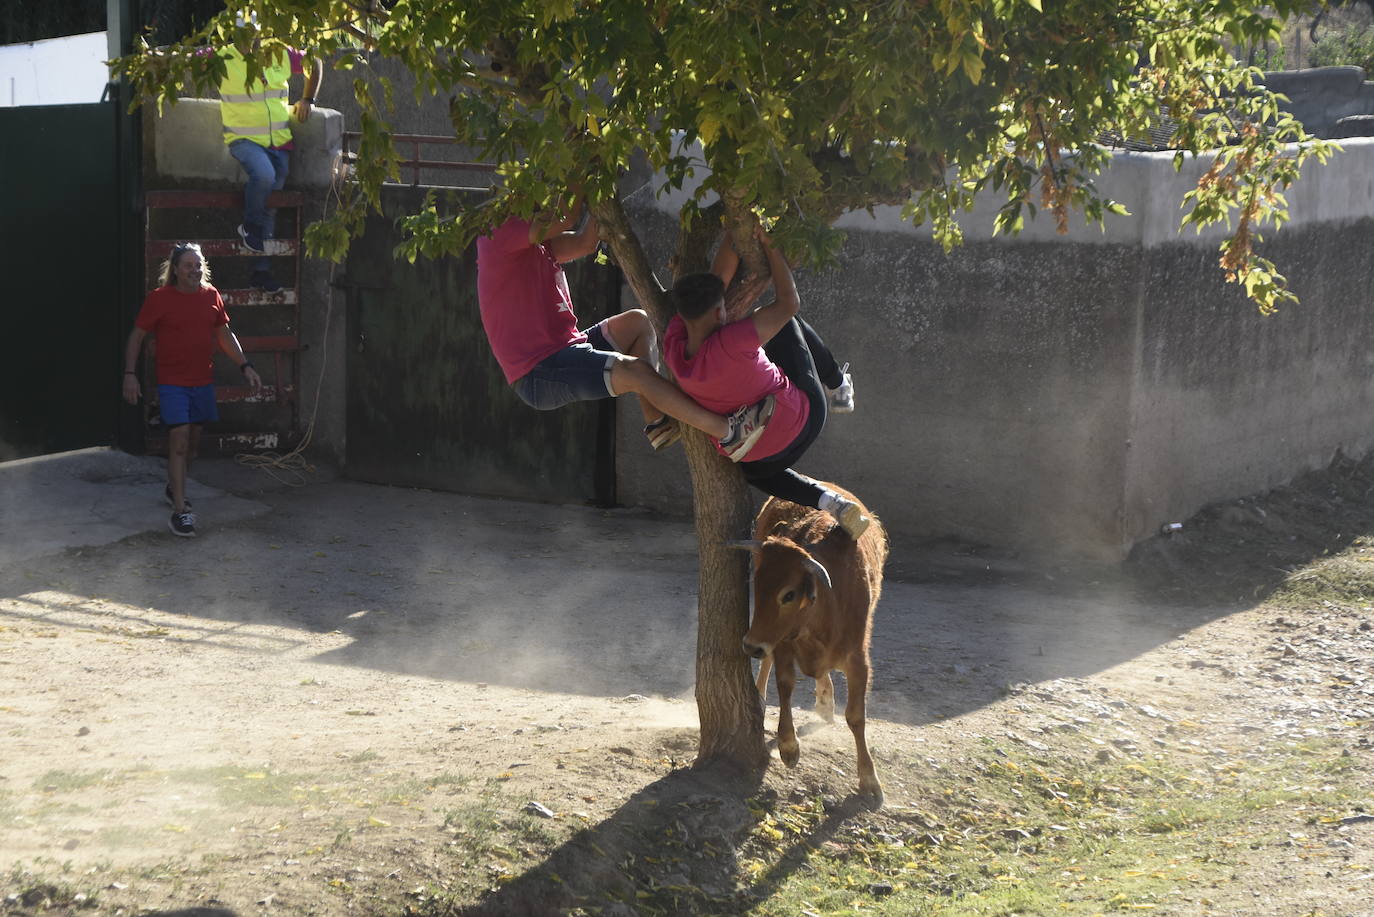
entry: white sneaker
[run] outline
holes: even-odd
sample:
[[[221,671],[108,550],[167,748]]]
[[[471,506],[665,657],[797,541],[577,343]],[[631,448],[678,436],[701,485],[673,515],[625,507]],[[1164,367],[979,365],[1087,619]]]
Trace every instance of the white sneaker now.
[[[854,389],[852,377],[848,371],[850,363],[846,362],[841,370],[843,377],[841,385],[831,391],[829,401],[829,409],[831,413],[852,413],[855,408]]]
[[[838,496],[829,511],[839,524],[856,542],[870,524],[870,519],[865,515],[858,504],[847,500]]]
[[[728,435],[719,441],[731,461],[738,462],[744,460],[763,433],[775,407],[775,396],[771,394],[760,402],[742,407],[727,418],[730,429]]]

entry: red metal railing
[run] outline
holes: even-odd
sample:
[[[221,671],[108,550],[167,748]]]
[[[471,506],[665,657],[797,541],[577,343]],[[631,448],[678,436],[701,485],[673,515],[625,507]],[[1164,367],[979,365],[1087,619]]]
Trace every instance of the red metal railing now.
[[[421,170],[428,169],[455,172],[495,172],[495,164],[478,162],[435,160],[421,158],[421,147],[427,145],[450,146],[458,145],[454,138],[434,135],[392,134],[390,139],[400,148],[409,145],[412,156],[401,160],[401,165],[412,172],[412,186],[420,185]],[[354,147],[361,138],[360,132],[344,132],[343,161],[350,167],[357,162],[357,153]]]

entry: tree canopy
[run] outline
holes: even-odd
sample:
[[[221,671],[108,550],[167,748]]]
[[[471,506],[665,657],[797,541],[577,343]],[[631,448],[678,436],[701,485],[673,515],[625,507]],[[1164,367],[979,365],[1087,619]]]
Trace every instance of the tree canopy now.
[[[1230,223],[1221,266],[1266,312],[1291,297],[1275,267],[1254,250],[1261,226],[1285,219],[1284,191],[1307,157],[1326,158],[1330,148],[1307,137],[1259,82],[1260,72],[1237,63],[1228,49],[1277,38],[1281,18],[1306,8],[1305,0],[1263,4],[1249,0],[856,0],[724,0],[711,4],[663,0],[256,0],[247,3],[266,41],[312,48],[354,73],[363,134],[351,199],[331,223],[314,226],[308,238],[317,252],[339,258],[398,161],[386,126],[390,106],[407,104],[386,80],[367,77],[371,54],[398,60],[415,76],[415,94],[450,94],[454,136],[499,165],[502,182],[486,206],[443,218],[433,208],[412,218],[406,255],[457,251],[508,213],[528,214],[577,184],[595,205],[615,202],[616,176],[638,151],[675,186],[705,167],[710,172],[681,217],[689,226],[712,194],[720,196],[729,225],[754,215],[776,225],[786,251],[805,261],[822,264],[836,253],[842,237],[829,226],[842,212],[894,203],[948,247],[961,239],[958,217],[986,189],[1003,196],[996,231],[1016,232],[1027,216],[1046,210],[1062,229],[1076,208],[1091,222],[1125,210],[1097,193],[1093,180],[1110,159],[1102,132],[1142,137],[1166,115],[1177,159],[1210,150],[1221,151],[1188,200],[1183,224]],[[252,35],[231,9],[160,56],[136,55],[118,64],[146,96],[172,100],[180,86],[211,84],[213,60],[180,53],[208,41],[251,49]],[[612,249],[624,265],[631,240],[611,240]]]

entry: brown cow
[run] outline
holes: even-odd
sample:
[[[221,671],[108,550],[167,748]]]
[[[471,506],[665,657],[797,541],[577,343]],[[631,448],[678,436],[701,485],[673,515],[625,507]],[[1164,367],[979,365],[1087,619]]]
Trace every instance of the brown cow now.
[[[771,662],[775,661],[779,700],[778,747],[782,761],[794,767],[800,754],[790,706],[797,668],[816,680],[816,709],[828,721],[833,721],[834,691],[830,673],[834,668],[844,672],[848,687],[845,717],[855,737],[860,792],[872,794],[881,805],[883,795],[865,739],[865,704],[870,674],[869,648],[872,616],[880,596],[883,568],[888,552],[887,536],[877,516],[863,508],[872,523],[856,542],[826,513],[771,497],[759,512],[755,529],[756,541],[739,543],[755,552],[753,620],[743,642],[745,653],[762,660],[758,681],[759,693],[765,692]],[[829,483],[823,485],[858,503],[856,496]]]

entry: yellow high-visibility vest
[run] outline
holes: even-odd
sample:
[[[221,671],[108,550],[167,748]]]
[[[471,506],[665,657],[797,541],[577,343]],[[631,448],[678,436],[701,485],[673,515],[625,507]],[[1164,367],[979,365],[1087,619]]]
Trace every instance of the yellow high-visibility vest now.
[[[251,140],[265,147],[280,147],[291,141],[288,100],[288,85],[292,70],[289,57],[284,51],[263,66],[262,79],[249,86],[247,62],[235,47],[230,46],[222,52],[226,62],[226,78],[220,83],[221,110],[225,145],[240,139]]]

